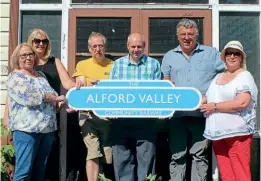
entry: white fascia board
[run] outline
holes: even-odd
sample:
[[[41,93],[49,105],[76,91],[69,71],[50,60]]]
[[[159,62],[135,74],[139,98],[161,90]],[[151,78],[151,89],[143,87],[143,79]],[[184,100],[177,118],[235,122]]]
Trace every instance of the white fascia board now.
[[[255,5],[243,4],[237,5],[228,4],[224,5],[218,5],[217,8],[219,11],[226,12],[260,12],[261,10],[261,6],[259,5]]]
[[[63,4],[20,4],[19,10],[20,9],[22,11],[38,11],[36,10],[43,11],[62,11],[63,7]]]

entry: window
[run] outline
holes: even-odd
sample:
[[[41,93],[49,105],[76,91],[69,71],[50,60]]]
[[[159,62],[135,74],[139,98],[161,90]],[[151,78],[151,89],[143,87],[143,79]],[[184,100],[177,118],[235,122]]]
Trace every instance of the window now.
[[[88,52],[88,38],[92,31],[102,33],[107,39],[107,53],[111,52],[126,53],[127,49],[126,48],[126,42],[127,38],[130,33],[131,19],[129,18],[77,18],[77,53],[81,53]]]
[[[219,0],[219,3],[222,4],[258,4],[259,0]]]
[[[62,3],[62,0],[22,0],[22,4],[57,4],[55,3],[59,4],[57,3]]]
[[[208,0],[72,0],[72,3],[104,3],[171,3],[194,4],[208,4]]]
[[[42,30],[46,31],[51,41],[52,50],[51,54],[59,58],[61,57],[61,12],[51,11],[23,11],[21,14],[21,36],[20,41],[23,42],[27,41],[27,39],[32,29],[37,28],[44,29]]]
[[[248,71],[250,71],[254,78],[259,90],[260,90],[260,26],[259,13],[255,13],[247,12],[248,13],[240,12],[221,12],[220,15],[220,38],[219,36],[220,42],[220,50],[222,50],[227,42],[234,40],[239,40],[243,44],[245,52],[247,56],[247,67]],[[258,100],[257,114],[258,118],[257,120],[260,120],[260,101]],[[257,127],[260,128],[260,121],[257,121]],[[260,93],[259,98],[260,100]]]
[[[176,27],[179,22],[182,19],[180,18],[171,19],[167,18],[150,18],[149,23],[150,48],[149,52],[152,53],[165,53],[172,48],[173,48],[179,45],[179,44],[176,33]],[[193,19],[197,22],[199,30],[199,36],[198,41],[203,44],[203,19]]]

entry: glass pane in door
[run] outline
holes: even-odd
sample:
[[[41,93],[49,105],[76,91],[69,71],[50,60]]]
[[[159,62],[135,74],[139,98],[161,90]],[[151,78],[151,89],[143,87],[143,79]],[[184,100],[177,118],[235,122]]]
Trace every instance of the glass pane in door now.
[[[21,16],[21,37],[20,41],[22,42],[26,42],[29,35],[33,29],[38,28],[42,29],[47,32],[51,41],[52,47],[52,55],[59,58],[61,57],[61,18],[62,14],[61,11],[22,11]]]
[[[259,0],[219,0],[219,3],[222,4],[258,4]]]
[[[179,43],[177,37],[176,27],[179,22],[182,18],[150,18],[149,21],[149,53],[165,53],[171,49],[172,49],[179,45]],[[201,19],[194,19],[197,24],[199,29],[199,33],[198,42],[201,43],[203,42],[203,18]]]
[[[118,18],[101,18],[85,17],[83,18],[77,18],[77,53],[89,52],[88,51],[88,39],[91,32],[98,32],[103,34],[107,39],[107,52],[111,52],[124,53],[127,51],[126,44],[127,38],[130,33],[131,25],[131,18],[126,18],[122,17]]]
[[[220,15],[220,31],[219,29],[220,37],[219,35],[220,41],[220,50],[222,50],[227,42],[233,40],[239,40],[243,44],[245,52],[247,56],[247,68],[252,74],[260,91],[260,13],[240,12],[221,12]],[[257,112],[258,120],[260,120],[260,101],[258,100]],[[257,129],[260,130],[260,121],[257,121]],[[260,100],[260,93],[259,98]]]

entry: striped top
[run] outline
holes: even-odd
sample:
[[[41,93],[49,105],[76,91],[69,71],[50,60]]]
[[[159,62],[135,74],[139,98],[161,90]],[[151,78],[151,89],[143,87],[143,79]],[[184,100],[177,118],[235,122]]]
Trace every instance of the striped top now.
[[[155,59],[147,56],[148,55],[143,55],[139,63],[135,64],[131,63],[129,55],[127,55],[116,60],[112,67],[109,77],[109,79],[114,80],[160,80],[161,78],[161,73],[159,61]]]

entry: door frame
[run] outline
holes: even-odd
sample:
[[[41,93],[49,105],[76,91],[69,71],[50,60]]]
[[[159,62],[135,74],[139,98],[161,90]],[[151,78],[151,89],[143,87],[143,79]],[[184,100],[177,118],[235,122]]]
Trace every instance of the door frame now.
[[[77,47],[77,29],[77,17],[93,17],[97,18],[98,17],[103,18],[103,17],[107,18],[108,17],[112,18],[127,17],[131,18],[131,33],[138,32],[143,33],[146,44],[149,45],[149,18],[203,18],[203,44],[211,46],[212,44],[212,19],[211,14],[212,16],[211,10],[203,10],[185,9],[167,10],[161,9],[163,10],[156,10],[134,9],[70,9],[69,14],[69,30],[68,41],[69,45],[68,54],[68,71],[71,76],[74,71],[76,64],[76,56],[82,55],[86,56],[87,53],[76,53]],[[147,46],[145,48],[145,53],[152,56],[158,56],[162,54],[153,53],[149,54],[149,47]],[[122,56],[126,54],[108,52],[118,56]],[[85,51],[88,52],[88,50]]]
[[[212,20],[212,16],[211,10],[183,10],[179,9],[177,10],[143,10],[141,11],[142,23],[142,31],[145,36],[144,37],[146,44],[149,45],[149,19],[152,18],[203,18],[203,44],[205,45],[212,46]],[[149,54],[149,48],[150,47],[146,46],[145,51],[146,54],[153,56],[158,56],[162,54],[153,53]]]
[[[116,9],[71,9],[69,12],[69,32],[70,32],[68,36],[69,43],[68,56],[68,72],[71,76],[73,73],[76,65],[76,61],[77,51],[76,53],[77,47],[77,33],[76,29],[77,27],[77,18],[82,17],[93,17],[97,18],[98,17],[102,18],[107,17],[114,17],[112,18],[122,17],[124,18],[129,17],[131,20],[131,33],[138,32],[140,28],[140,24],[136,22],[138,22],[139,21],[140,11],[135,9],[126,9],[122,10]],[[117,55],[121,56],[121,53]],[[85,51],[88,52],[88,50]],[[127,36],[126,39],[127,41]]]

